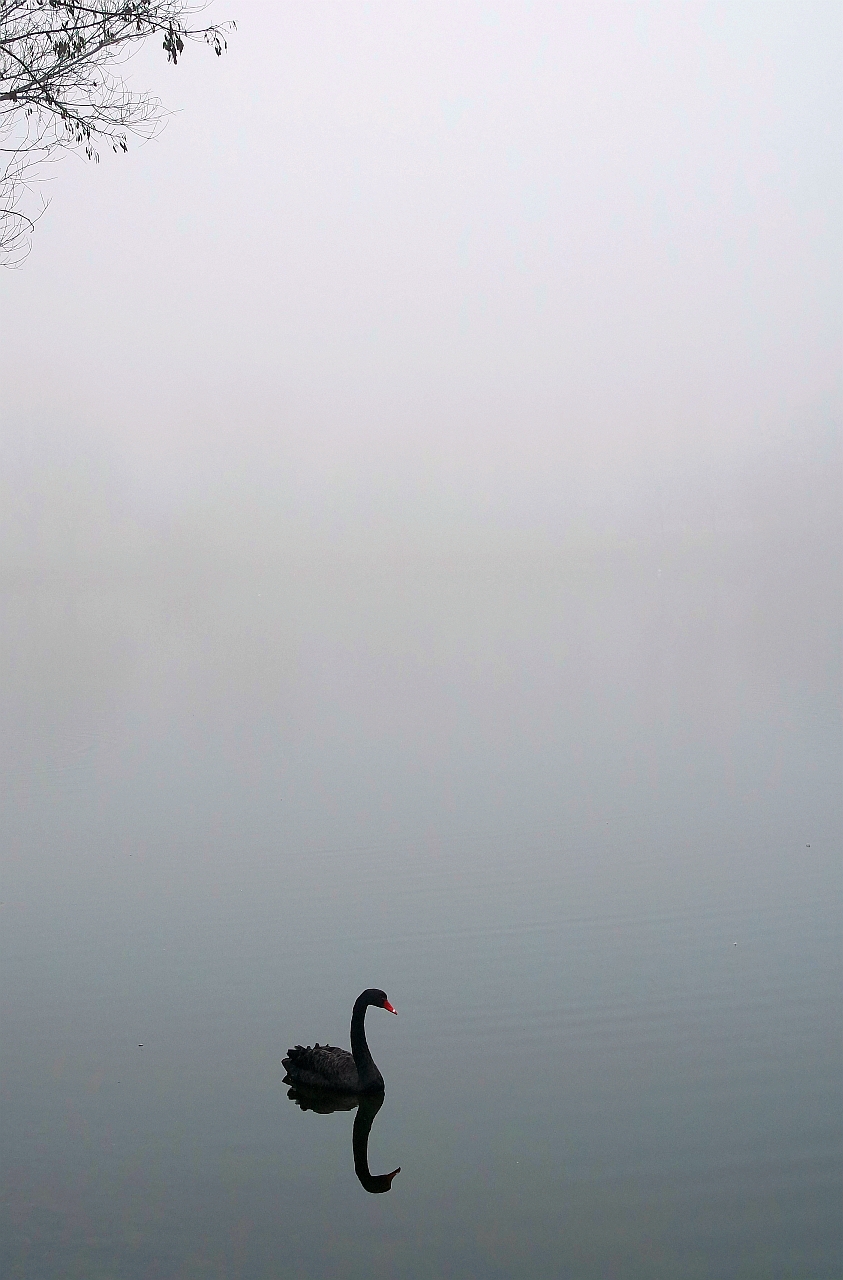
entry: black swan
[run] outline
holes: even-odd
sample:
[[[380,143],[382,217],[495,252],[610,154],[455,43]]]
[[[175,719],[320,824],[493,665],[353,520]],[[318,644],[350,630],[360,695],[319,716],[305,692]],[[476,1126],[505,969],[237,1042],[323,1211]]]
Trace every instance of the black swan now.
[[[295,1046],[282,1061],[287,1073],[286,1082],[311,1088],[320,1088],[348,1094],[375,1094],[384,1092],[384,1081],[370,1053],[365,1036],[364,1021],[367,1008],[372,1005],[397,1013],[382,990],[366,989],[356,1000],[353,1009],[350,1034],[351,1052],[329,1045],[307,1047]]]

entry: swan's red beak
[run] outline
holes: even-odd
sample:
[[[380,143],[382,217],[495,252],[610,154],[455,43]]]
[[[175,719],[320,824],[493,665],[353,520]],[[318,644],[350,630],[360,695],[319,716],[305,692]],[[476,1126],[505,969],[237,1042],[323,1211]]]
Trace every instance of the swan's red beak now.
[[[387,999],[382,1007],[386,1010],[396,1015],[397,1017],[397,1011]]]

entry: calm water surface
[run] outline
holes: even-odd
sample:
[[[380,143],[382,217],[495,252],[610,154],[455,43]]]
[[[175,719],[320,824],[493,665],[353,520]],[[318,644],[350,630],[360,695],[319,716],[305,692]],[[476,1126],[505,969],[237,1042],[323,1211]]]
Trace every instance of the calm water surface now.
[[[719,611],[716,629],[685,605],[681,582],[634,564],[572,589],[556,572],[416,576],[255,574],[246,582],[167,579],[11,584],[4,613],[7,657],[5,793],[2,1275],[29,1280],[317,1277],[838,1277],[841,1273],[840,891],[837,727],[822,690],[740,652]],[[388,1194],[369,1194],[355,1172],[354,1111],[321,1114],[288,1100],[279,1059],[294,1042],[346,1043],[352,1000],[366,985],[385,987],[400,1017],[370,1009],[366,1026],[387,1090],[364,1151],[372,1176],[400,1169]]]

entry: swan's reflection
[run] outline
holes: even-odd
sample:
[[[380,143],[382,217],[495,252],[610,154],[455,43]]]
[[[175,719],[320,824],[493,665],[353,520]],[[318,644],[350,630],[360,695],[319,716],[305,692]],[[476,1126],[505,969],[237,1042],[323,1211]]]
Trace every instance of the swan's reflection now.
[[[318,1090],[310,1090],[300,1085],[293,1085],[286,1095],[303,1110],[311,1110],[325,1115],[338,1110],[348,1111],[357,1108],[357,1114],[354,1121],[352,1142],[355,1173],[366,1191],[375,1194],[389,1191],[394,1178],[400,1171],[400,1167],[388,1174],[374,1175],[370,1173],[368,1163],[368,1140],[374,1119],[383,1104],[384,1094],[371,1095],[330,1093]]]

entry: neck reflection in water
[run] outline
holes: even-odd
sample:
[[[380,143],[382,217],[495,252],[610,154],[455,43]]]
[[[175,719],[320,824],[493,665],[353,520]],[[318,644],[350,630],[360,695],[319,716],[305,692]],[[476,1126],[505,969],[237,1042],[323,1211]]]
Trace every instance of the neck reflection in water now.
[[[297,1084],[288,1090],[288,1098],[292,1100],[304,1111],[311,1110],[322,1114],[357,1109],[353,1127],[352,1146],[355,1172],[361,1184],[367,1192],[378,1194],[390,1191],[393,1178],[400,1172],[400,1167],[387,1174],[376,1175],[370,1174],[368,1162],[368,1140],[374,1119],[383,1104],[384,1094],[366,1095],[330,1093],[318,1090],[311,1090]]]

